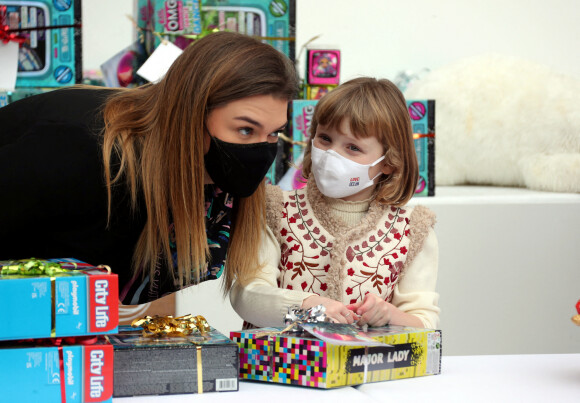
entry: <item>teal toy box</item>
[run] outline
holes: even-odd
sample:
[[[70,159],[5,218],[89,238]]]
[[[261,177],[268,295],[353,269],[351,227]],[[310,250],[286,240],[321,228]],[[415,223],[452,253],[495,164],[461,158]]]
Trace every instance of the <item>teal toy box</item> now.
[[[435,196],[435,100],[407,100],[407,105],[411,121],[414,141],[419,168],[419,181],[415,192],[415,196]]]
[[[57,345],[39,345],[37,341],[24,343],[20,342],[0,342],[0,372],[4,375],[0,378],[1,402],[38,403],[112,402],[113,388],[113,347],[104,340],[93,338],[95,340],[69,340]]]
[[[32,259],[19,261],[0,261],[0,294],[3,307],[0,311],[0,340],[34,339],[41,338],[79,336],[116,333],[118,325],[118,277],[107,270],[72,259],[59,259],[45,260]]]
[[[236,32],[261,38],[292,59],[295,57],[295,44],[293,36],[293,31],[295,23],[295,0],[143,0],[137,0],[137,21],[138,27],[147,43],[146,48],[150,54],[159,43],[161,35],[183,49],[193,40],[195,35],[205,34],[214,30]]]
[[[0,15],[0,23],[16,33],[23,41],[19,46],[18,65],[16,87],[61,87],[81,83],[82,77],[81,4],[81,0],[0,0],[0,7],[5,7]]]

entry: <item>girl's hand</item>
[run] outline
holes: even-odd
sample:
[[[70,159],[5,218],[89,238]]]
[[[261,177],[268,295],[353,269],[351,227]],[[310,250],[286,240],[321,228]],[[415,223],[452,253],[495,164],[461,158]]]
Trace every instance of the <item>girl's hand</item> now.
[[[362,325],[367,324],[371,326],[383,326],[391,322],[393,311],[398,310],[393,305],[385,301],[376,294],[367,293],[362,300],[355,303],[347,305],[346,307],[361,316],[357,324]]]
[[[326,310],[326,315],[334,320],[338,323],[346,323],[351,324],[358,319],[358,315],[352,311],[348,309],[345,305],[340,302],[324,297],[316,295],[312,295],[304,300],[303,301],[301,308],[306,309],[316,306],[321,304],[325,306]]]

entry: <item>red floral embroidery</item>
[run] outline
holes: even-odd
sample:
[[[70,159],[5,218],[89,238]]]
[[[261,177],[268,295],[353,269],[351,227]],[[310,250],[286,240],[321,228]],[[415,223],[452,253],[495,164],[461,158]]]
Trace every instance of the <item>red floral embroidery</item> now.
[[[326,291],[327,289],[327,285],[326,283],[322,283],[320,286],[320,288],[322,291]]]
[[[330,268],[330,264],[324,266],[324,271],[327,272],[328,272],[329,268]]]
[[[347,273],[349,276],[353,276],[354,274],[355,273],[353,268],[349,268],[347,272]]]
[[[287,235],[288,231],[284,228],[280,231],[281,236],[283,236],[283,237]]]
[[[285,288],[292,290],[293,288],[293,286],[291,285],[287,285],[287,287]]]
[[[305,290],[307,286],[307,282],[305,280],[302,284],[301,282],[301,286],[303,290]]]
[[[350,287],[349,286],[346,290],[347,295],[351,295],[353,293],[353,289]]]

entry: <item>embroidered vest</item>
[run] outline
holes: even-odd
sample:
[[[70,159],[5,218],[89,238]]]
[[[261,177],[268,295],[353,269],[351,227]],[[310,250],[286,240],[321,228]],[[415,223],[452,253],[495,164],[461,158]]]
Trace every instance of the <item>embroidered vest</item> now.
[[[409,246],[409,210],[372,203],[369,211],[358,226],[350,228],[334,219],[325,210],[324,198],[316,188],[310,184],[305,188],[282,193],[284,203],[276,205],[283,210],[280,214],[268,214],[269,221],[274,217],[280,222],[270,224],[271,228],[277,229],[277,234],[281,247],[281,260],[279,266],[278,287],[299,290],[328,297],[349,304],[361,300],[367,292],[372,292],[390,302],[393,289],[398,281],[405,263]]]

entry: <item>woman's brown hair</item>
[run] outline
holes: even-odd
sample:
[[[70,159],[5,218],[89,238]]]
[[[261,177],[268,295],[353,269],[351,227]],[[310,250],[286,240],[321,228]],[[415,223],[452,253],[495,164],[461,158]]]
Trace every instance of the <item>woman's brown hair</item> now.
[[[313,139],[319,125],[338,130],[343,120],[348,119],[350,131],[356,136],[363,138],[375,136],[385,149],[385,161],[394,171],[389,175],[382,175],[378,187],[377,199],[379,203],[400,206],[406,204],[413,195],[418,182],[418,167],[410,119],[404,97],[398,88],[388,80],[363,77],[345,82],[327,94],[318,101],[311,121],[310,132]],[[309,178],[311,171],[311,141],[305,149],[302,171],[303,178]]]
[[[269,95],[290,101],[297,92],[298,81],[294,67],[289,59],[269,45],[244,35],[219,31],[198,40],[188,47],[174,63],[160,82],[121,92],[109,100],[104,110],[105,128],[103,150],[106,181],[109,193],[109,217],[114,213],[110,211],[112,187],[125,181],[130,190],[134,210],[139,196],[144,198],[147,220],[133,255],[133,268],[146,267],[152,275],[161,258],[173,267],[169,241],[169,225],[174,222],[177,256],[178,278],[173,279],[183,286],[199,281],[209,257],[205,228],[204,191],[204,137],[206,120],[211,110],[236,100],[257,95]],[[236,200],[238,211],[230,244],[228,251],[224,287],[227,292],[236,278],[242,280],[259,267],[258,248],[265,223],[265,193],[263,183],[252,196]],[[112,164],[118,156],[120,163],[119,168],[113,169]]]

